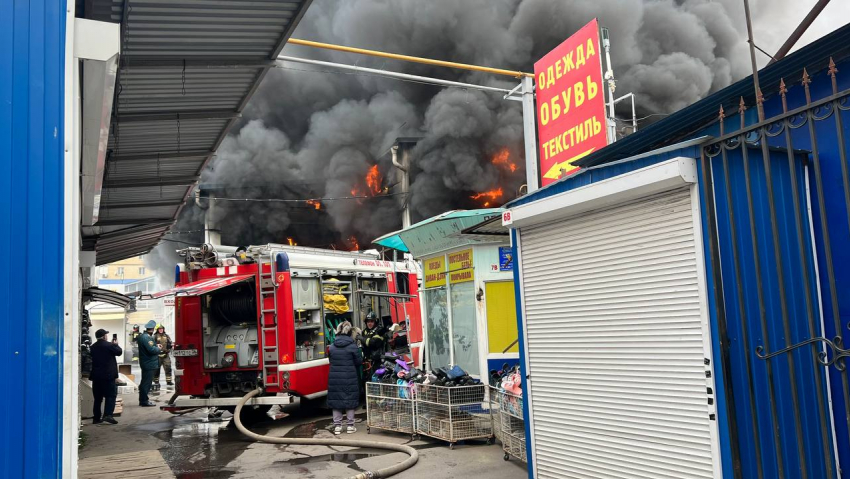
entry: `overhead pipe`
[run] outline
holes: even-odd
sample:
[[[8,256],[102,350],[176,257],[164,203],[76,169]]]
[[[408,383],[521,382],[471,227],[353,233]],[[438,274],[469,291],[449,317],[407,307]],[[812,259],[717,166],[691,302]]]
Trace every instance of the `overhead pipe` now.
[[[221,232],[213,217],[215,213],[215,202],[213,198],[207,197],[206,205],[202,204],[200,188],[196,188],[195,193],[195,204],[205,211],[204,216],[204,243],[213,246],[213,251],[221,247]]]
[[[755,45],[753,35],[753,28],[749,4],[749,0],[744,0],[745,17],[747,29],[751,63],[753,74],[752,73],[759,122],[764,121],[764,111],[762,101],[762,93],[760,89],[759,75],[755,53]]]
[[[338,69],[347,70],[387,77],[424,83],[468,89],[472,89],[500,93],[509,93],[512,91],[506,89],[440,79],[376,69],[357,66],[290,56],[282,55],[277,57],[278,62],[282,62],[286,61]],[[277,67],[281,67],[280,63],[278,63]]]
[[[510,76],[514,78],[531,77],[535,76],[530,73],[481,66],[433,59],[378,51],[312,41],[290,38],[286,43],[311,47],[365,55],[431,65],[472,71],[476,71],[500,75]]]
[[[812,9],[802,21],[786,41],[772,58],[768,64],[769,65],[785,57],[787,54],[818,16],[830,1],[831,0],[819,0]]]
[[[399,145],[395,144],[391,149],[392,164],[401,171],[400,189],[402,194],[403,207],[402,208],[402,225],[404,229],[411,225],[411,219],[409,203],[410,176],[409,169],[409,154],[406,147],[402,153],[402,161],[399,163],[398,155]]]

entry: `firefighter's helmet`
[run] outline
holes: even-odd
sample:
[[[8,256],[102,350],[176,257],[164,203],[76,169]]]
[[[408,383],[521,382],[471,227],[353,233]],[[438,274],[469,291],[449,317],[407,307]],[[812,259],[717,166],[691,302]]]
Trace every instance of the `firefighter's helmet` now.
[[[140,328],[141,327],[137,324],[133,326],[133,331],[135,332],[139,332]]]
[[[366,317],[365,321],[368,322],[370,321],[377,322],[378,316],[377,318],[377,314],[373,311],[369,311],[369,312]]]
[[[161,324],[157,324],[156,329],[159,330],[159,329],[163,329],[164,332],[164,326],[160,323]]]

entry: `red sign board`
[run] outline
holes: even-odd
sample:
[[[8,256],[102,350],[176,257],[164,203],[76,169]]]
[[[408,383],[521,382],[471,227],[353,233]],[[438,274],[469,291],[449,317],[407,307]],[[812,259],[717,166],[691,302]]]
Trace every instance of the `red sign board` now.
[[[577,168],[573,162],[602,148],[608,144],[598,21],[594,19],[536,63],[534,67],[536,82],[536,99],[541,185],[545,186]]]

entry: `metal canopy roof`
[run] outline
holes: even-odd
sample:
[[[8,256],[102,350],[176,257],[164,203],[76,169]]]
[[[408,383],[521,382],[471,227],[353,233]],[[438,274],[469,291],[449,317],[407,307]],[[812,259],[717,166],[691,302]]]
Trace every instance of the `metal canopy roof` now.
[[[500,219],[502,210],[497,208],[489,209],[467,210],[452,210],[422,221],[403,229],[385,235],[373,240],[374,244],[410,253],[417,259],[430,254],[475,242],[469,235],[460,235],[466,229],[479,224],[494,217]]]
[[[94,287],[83,289],[82,294],[82,298],[83,302],[102,302],[126,309],[133,302],[132,298],[120,293],[110,290]]]
[[[471,227],[465,229],[460,233],[466,236],[477,236],[481,237],[494,236],[509,236],[509,228],[502,225],[502,217],[499,215]]]
[[[309,6],[312,0],[285,1],[263,0],[86,0],[85,15],[89,19],[121,23],[121,54],[98,220],[95,225],[83,227],[83,248],[97,252],[96,261],[99,265],[149,252],[176,220],[202,170],[235,122]]]

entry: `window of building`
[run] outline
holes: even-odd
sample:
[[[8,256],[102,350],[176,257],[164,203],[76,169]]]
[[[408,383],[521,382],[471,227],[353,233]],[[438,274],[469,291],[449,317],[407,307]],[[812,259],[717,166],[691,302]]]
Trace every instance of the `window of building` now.
[[[124,274],[124,267],[117,267],[116,270],[116,274],[119,276],[123,276]]]
[[[139,275],[144,275],[145,273],[145,267],[139,267],[138,269]]]
[[[438,288],[424,291],[424,298],[427,310],[426,315],[427,345],[428,351],[429,364],[431,368],[442,367],[451,363],[451,347],[449,331],[447,296],[447,292],[445,288]]]
[[[454,363],[469,374],[474,375],[479,375],[478,334],[477,334],[474,290],[475,282],[469,281],[450,285],[450,303],[452,319],[452,342],[454,350]]]
[[[425,290],[422,297],[424,301],[428,368],[437,368],[456,365],[468,373],[476,376],[481,374],[475,292],[476,288],[472,267],[472,249],[423,260]]]

